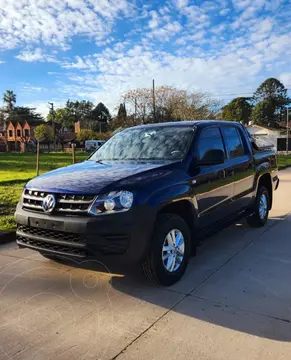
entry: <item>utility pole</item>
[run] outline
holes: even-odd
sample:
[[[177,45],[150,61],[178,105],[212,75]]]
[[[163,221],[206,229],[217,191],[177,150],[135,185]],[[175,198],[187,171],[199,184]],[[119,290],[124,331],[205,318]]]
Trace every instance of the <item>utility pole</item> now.
[[[289,148],[289,109],[287,106],[287,120],[286,127],[287,131],[286,142],[286,154],[288,154]]]
[[[135,96],[135,120],[136,122],[137,114],[137,100]]]
[[[37,141],[37,155],[36,159],[37,157],[36,162],[36,176],[39,176],[40,162],[40,147],[39,138]]]
[[[51,113],[52,119],[53,132],[54,136],[54,152],[56,152],[56,136],[55,121],[54,122],[55,118],[54,107],[54,103],[51,103],[49,102]]]
[[[155,93],[155,80],[153,80],[153,111],[154,123],[156,120],[156,108]]]

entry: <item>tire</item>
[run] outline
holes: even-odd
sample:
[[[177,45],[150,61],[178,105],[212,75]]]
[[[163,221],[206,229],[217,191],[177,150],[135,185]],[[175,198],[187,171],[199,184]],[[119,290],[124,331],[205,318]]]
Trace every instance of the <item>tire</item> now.
[[[155,228],[148,256],[142,264],[142,269],[145,277],[155,283],[166,286],[169,286],[179,281],[185,272],[191,252],[191,236],[189,228],[184,220],[179,216],[172,214],[163,214],[158,217]],[[170,244],[170,239],[174,239],[175,247]]]
[[[253,215],[252,215],[246,219],[249,226],[254,227],[263,227],[266,223],[268,219],[270,204],[270,196],[269,192],[265,186],[261,185],[258,189],[256,198],[255,202]],[[260,211],[261,208],[261,213]]]

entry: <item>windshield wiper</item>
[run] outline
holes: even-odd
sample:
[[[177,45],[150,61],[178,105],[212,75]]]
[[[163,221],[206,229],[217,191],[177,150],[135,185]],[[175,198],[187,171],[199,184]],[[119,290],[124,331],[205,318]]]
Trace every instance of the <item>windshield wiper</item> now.
[[[99,163],[103,165],[105,164],[101,161],[104,161],[102,159],[98,159],[94,161],[98,163]]]

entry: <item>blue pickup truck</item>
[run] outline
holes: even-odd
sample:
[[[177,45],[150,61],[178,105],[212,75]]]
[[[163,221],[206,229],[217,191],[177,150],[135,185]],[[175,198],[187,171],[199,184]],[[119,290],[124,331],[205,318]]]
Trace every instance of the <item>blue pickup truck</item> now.
[[[255,147],[244,127],[240,123],[217,121],[191,121],[137,126],[119,132],[103,145],[85,162],[52,171],[38,177],[27,183],[16,210],[17,234],[17,245],[38,251],[46,257],[94,258],[106,263],[113,260],[115,264],[140,266],[147,277],[153,281],[165,285],[171,285],[182,277],[186,269],[190,255],[194,253],[200,234],[236,220],[240,217],[246,217],[250,226],[259,227],[266,223],[273,200],[273,192],[279,185],[276,156],[271,148],[259,149]]]

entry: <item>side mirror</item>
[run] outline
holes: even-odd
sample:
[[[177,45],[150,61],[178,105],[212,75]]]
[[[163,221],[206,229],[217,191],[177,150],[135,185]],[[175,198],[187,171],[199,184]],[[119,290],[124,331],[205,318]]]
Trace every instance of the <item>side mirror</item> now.
[[[205,165],[213,165],[220,164],[224,163],[225,159],[225,155],[223,151],[219,149],[213,149],[215,150],[210,150],[206,152],[202,158],[196,161],[196,165],[200,165],[198,166]]]

